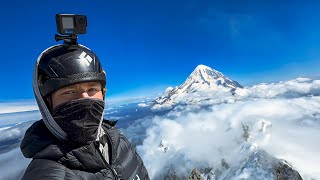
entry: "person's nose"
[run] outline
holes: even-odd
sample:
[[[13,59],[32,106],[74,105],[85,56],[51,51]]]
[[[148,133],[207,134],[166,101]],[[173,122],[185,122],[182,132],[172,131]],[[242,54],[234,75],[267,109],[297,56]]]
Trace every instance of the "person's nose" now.
[[[88,98],[89,96],[87,92],[83,92],[82,93],[81,92],[79,96],[81,96],[78,98]]]

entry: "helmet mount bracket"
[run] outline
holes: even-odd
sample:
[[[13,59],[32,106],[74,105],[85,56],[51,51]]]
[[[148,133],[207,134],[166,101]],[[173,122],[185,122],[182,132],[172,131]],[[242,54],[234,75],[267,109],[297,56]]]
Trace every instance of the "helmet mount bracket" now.
[[[63,40],[65,45],[78,45],[77,41],[78,37],[77,34],[65,35],[63,35],[55,34],[55,39],[57,42],[61,40]]]

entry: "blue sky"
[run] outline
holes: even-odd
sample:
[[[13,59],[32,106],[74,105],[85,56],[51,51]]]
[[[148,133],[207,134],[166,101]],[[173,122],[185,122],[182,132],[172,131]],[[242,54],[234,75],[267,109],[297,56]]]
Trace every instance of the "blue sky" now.
[[[32,85],[32,75],[34,64],[39,54],[48,47],[58,43],[53,40],[56,32],[55,14],[64,13],[85,14],[88,18],[88,26],[87,35],[79,35],[79,43],[83,44],[92,49],[99,57],[107,73],[108,97],[116,97],[149,95],[164,91],[167,86],[174,86],[182,83],[198,64],[204,64],[217,70],[243,85],[251,85],[263,82],[272,82],[290,79],[302,76],[311,76],[319,74],[320,56],[320,2],[308,3],[301,1],[292,1],[287,3],[274,1],[245,1],[161,0],[86,1],[72,0],[65,1],[59,0],[33,1],[11,0],[1,6],[1,57],[0,76],[2,84],[0,91],[0,100],[33,99]]]

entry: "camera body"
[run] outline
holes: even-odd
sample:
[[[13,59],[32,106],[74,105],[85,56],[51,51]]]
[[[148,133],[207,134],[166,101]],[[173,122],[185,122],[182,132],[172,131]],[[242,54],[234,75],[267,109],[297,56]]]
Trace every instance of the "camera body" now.
[[[67,14],[56,14],[56,18],[57,30],[60,34],[65,35],[86,34],[87,21],[87,17],[85,15]]]

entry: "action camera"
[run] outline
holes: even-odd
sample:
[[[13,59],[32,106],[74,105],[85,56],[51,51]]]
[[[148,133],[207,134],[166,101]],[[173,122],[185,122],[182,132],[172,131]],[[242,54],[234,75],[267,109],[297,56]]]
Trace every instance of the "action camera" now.
[[[56,19],[57,31],[61,34],[55,34],[55,40],[58,41],[63,40],[65,45],[75,45],[79,44],[77,42],[78,34],[84,34],[86,33],[87,23],[87,18],[85,15],[67,14],[56,14]]]
[[[87,17],[83,15],[65,14],[57,14],[56,16],[56,20],[57,28],[58,32],[63,35],[81,34],[85,34],[86,33],[87,21]]]

